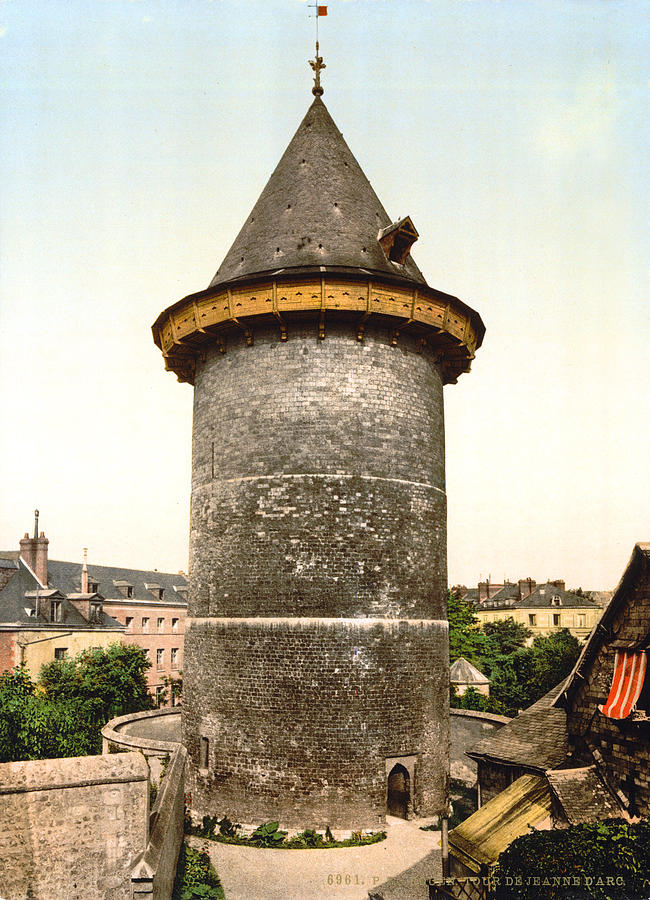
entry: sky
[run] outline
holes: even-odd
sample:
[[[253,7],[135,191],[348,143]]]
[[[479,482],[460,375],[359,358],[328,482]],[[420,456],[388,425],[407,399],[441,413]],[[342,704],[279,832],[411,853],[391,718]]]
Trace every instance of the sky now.
[[[649,540],[648,286],[648,6],[640,0],[332,0],[319,22],[325,103],[393,220],[410,214],[421,236],[412,253],[431,286],[458,296],[480,312],[488,331],[470,372],[445,390],[450,584],[474,585],[481,578],[565,578],[568,588],[613,589],[637,541]],[[0,436],[0,548],[16,549],[38,506],[53,558],[79,561],[86,546],[90,563],[187,571],[192,389],[165,372],[149,328],[161,310],[209,283],[312,100],[313,12],[304,0],[0,0],[0,386],[2,409]]]

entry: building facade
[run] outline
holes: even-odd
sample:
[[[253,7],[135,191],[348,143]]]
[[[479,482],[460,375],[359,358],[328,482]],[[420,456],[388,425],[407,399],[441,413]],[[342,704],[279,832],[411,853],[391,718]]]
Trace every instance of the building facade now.
[[[549,810],[548,822],[534,827],[560,827],[612,818],[630,819],[650,816],[650,678],[647,674],[650,645],[650,543],[637,544],[623,577],[568,678],[498,731],[474,745],[467,753],[477,763],[479,805],[486,808],[485,820],[494,823],[501,808],[508,823],[502,827],[506,847],[515,837],[528,831],[533,820],[528,809],[518,832],[512,830],[513,815],[519,815],[517,786],[534,777],[545,807]],[[469,848],[474,853],[483,819],[471,817],[462,825],[460,834],[450,833],[450,846],[467,864]]]
[[[478,589],[465,595],[465,599],[473,603],[475,613],[481,625],[490,622],[496,622],[511,618],[531,631],[530,643],[537,636],[544,636],[566,628],[578,639],[585,641],[601,617],[602,608],[596,603],[575,593],[566,591],[564,581],[557,580],[537,585],[535,580],[528,578],[515,583],[493,584],[489,582],[480,582]]]
[[[185,623],[187,608],[188,580],[183,573],[175,574],[110,566],[52,560],[49,565],[51,582],[64,591],[75,592],[83,583],[101,594],[104,609],[123,629],[122,641],[143,647],[151,663],[146,675],[149,690],[161,705],[176,704],[178,687],[173,686],[181,676],[183,667]]]
[[[417,233],[409,217],[392,223],[324,106],[317,83],[313,103],[210,286],[165,310],[152,328],[168,369],[194,386],[193,462],[190,551],[190,600],[184,675],[183,738],[189,754],[191,791],[196,815],[224,812],[238,821],[279,820],[289,825],[372,826],[384,821],[388,809],[433,816],[446,810],[448,771],[448,631],[446,613],[446,513],[442,387],[467,370],[485,331],[478,315],[458,299],[430,288],[408,253]]]
[[[102,598],[94,591],[81,592],[80,587],[69,594],[58,589],[50,580],[48,553],[49,541],[38,527],[38,511],[36,511],[33,538],[27,532],[20,542],[20,551],[0,551],[0,673],[24,664],[35,677],[43,664],[88,649],[105,647],[121,639],[124,628],[104,610]]]
[[[34,537],[25,536],[20,542],[20,551],[0,552],[0,673],[23,663],[36,676],[42,665],[53,660],[75,655],[83,650],[105,647],[116,641],[136,644],[144,649],[152,664],[146,674],[149,691],[163,705],[175,704],[178,699],[178,681],[182,675],[188,583],[185,575],[104,566],[48,559],[48,541],[36,524]]]

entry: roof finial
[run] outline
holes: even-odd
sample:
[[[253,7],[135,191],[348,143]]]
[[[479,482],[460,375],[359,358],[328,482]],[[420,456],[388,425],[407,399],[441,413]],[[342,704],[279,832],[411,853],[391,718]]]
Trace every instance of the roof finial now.
[[[320,73],[322,69],[326,68],[322,58],[319,54],[319,42],[316,40],[316,59],[308,61],[315,74],[314,79],[314,86],[312,89],[312,93],[316,96],[321,96],[324,92],[320,82]]]
[[[319,46],[318,21],[321,16],[327,16],[327,6],[316,3],[309,6],[315,8],[316,30],[316,56],[315,60],[310,60],[310,65],[314,71],[315,75],[314,80],[314,86],[311,92],[316,96],[321,96],[324,91],[320,83],[320,71],[326,67],[323,62],[323,58],[319,55]]]

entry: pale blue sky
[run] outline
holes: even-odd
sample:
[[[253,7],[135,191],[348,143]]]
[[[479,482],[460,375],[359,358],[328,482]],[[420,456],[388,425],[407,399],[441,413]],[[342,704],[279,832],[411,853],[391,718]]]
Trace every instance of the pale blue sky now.
[[[564,577],[571,586],[614,587],[637,540],[648,540],[648,277],[648,3],[619,0],[560,2],[465,0],[337,0],[320,23],[326,104],[391,216],[411,215],[421,236],[412,253],[431,285],[460,297],[481,312],[488,331],[471,373],[446,390],[450,582],[474,583],[480,577]],[[0,0],[0,375],[2,391],[0,547],[14,548],[38,505],[54,558],[78,559],[87,545],[91,562],[176,570],[187,566],[192,389],[165,373],[149,327],[163,307],[207,285],[309,105],[314,31],[307,3],[291,0],[240,3],[198,0]]]

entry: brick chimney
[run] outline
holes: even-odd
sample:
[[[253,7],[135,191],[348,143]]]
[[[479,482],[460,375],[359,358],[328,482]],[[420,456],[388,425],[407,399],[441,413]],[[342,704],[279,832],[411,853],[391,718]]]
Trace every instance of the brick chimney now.
[[[495,596],[499,591],[503,589],[504,584],[496,583],[491,583],[489,576],[486,582],[478,582],[478,600],[481,602],[488,600]]]
[[[521,579],[518,581],[519,595],[519,600],[523,600],[531,594],[536,590],[536,581],[530,578],[525,579]]]
[[[562,591],[566,591],[565,584],[565,580],[559,579],[551,582],[551,584],[557,588]]]
[[[87,557],[87,548],[83,548],[83,561],[81,579],[81,593],[88,593],[88,580]]]
[[[24,561],[32,570],[43,586],[47,586],[48,582],[48,550],[49,540],[45,537],[44,532],[40,532],[40,537],[38,532],[39,511],[35,509],[34,537],[30,538],[27,532],[20,542],[20,556]]]

